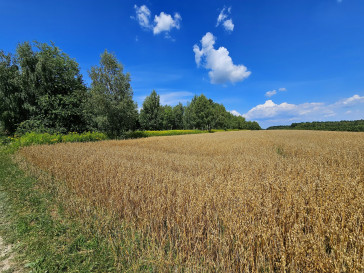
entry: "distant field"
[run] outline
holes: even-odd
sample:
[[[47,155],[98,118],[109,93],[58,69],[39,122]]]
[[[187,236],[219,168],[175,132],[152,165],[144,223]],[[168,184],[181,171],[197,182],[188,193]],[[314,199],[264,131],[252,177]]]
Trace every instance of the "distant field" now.
[[[116,268],[121,256],[140,259],[148,264],[152,264],[155,271],[209,271],[276,272],[364,272],[364,133],[300,131],[239,131],[222,133],[146,138],[142,139],[88,143],[72,143],[25,147],[20,150],[20,155],[33,165],[51,174],[56,180],[46,178],[52,190],[58,192],[59,198],[65,205],[66,212],[84,222],[86,226],[94,227],[108,239],[114,250]]]

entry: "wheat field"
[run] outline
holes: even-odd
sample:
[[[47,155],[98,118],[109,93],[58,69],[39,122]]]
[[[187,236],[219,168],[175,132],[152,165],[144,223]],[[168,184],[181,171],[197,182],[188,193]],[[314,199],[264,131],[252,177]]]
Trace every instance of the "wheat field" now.
[[[31,166],[44,171],[52,176],[45,185],[59,195],[69,214],[83,221],[108,239],[114,250],[116,265],[120,255],[127,255],[153,264],[155,271],[196,272],[364,272],[364,133],[297,131],[242,131],[222,133],[149,138],[136,140],[108,141],[93,143],[74,143],[24,147],[18,153]]]

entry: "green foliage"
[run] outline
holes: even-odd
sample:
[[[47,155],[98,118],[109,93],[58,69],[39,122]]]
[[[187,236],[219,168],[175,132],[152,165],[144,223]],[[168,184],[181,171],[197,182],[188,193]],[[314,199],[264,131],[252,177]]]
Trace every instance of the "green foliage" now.
[[[130,82],[130,73],[123,74],[123,65],[119,62],[114,54],[108,53],[106,49],[101,57],[99,66],[93,66],[89,72],[90,77],[92,80],[92,86],[90,91],[91,97],[88,108],[92,114],[93,125],[96,130],[105,132],[111,137],[115,137],[121,135],[122,132],[135,129],[138,118],[137,106],[132,99],[133,94]]]
[[[146,131],[128,131],[130,132],[126,132],[119,137],[121,139],[130,139],[145,138],[149,136],[144,132]]]
[[[30,132],[32,133],[27,133],[19,137],[13,138],[11,140],[11,148],[15,149],[20,147],[33,145],[40,144],[52,144],[64,142],[84,142],[104,140],[108,139],[105,134],[98,132],[86,132],[81,134],[74,132],[67,134],[56,134],[42,133]]]
[[[170,136],[179,135],[194,134],[213,133],[218,132],[235,131],[239,129],[226,129],[228,130],[220,129],[213,129],[208,131],[204,130],[168,130],[148,131],[132,131],[124,133],[120,138],[123,139],[129,139],[142,138],[158,136]]]
[[[215,103],[211,99],[207,99],[203,94],[199,96],[195,96],[192,100],[187,106],[184,111],[184,128],[188,129],[192,129],[211,130],[212,128],[217,129],[240,129],[259,130],[261,129],[258,123],[254,122],[246,121],[244,117],[240,116],[235,116],[230,113],[226,111],[225,107],[221,104]]]
[[[26,97],[20,85],[20,74],[19,70],[18,61],[16,57],[6,53],[1,50],[0,53],[0,118],[1,128],[4,133],[9,134],[15,132],[17,125],[24,120],[29,116],[29,111],[26,109],[25,104]]]
[[[174,128],[175,128],[175,120],[174,116],[173,109],[171,106],[167,105],[161,107],[161,120],[162,128],[166,129],[171,130]]]
[[[12,142],[13,138],[1,135],[0,136],[0,145],[6,145]]]
[[[179,135],[192,134],[211,133],[224,131],[226,130],[213,130],[209,131],[201,130],[160,130],[158,131],[132,131],[124,133],[121,137],[123,139],[129,139],[142,138],[158,136],[168,136]]]
[[[184,120],[183,122],[185,107],[181,104],[183,103],[180,103],[173,107],[173,114],[174,122],[173,129],[183,129],[184,127]]]
[[[196,134],[207,133],[210,131],[200,130],[166,130],[162,131],[144,131],[145,135],[149,137],[156,136],[168,136],[179,135],[192,134]]]
[[[18,45],[15,56],[1,52],[0,57],[0,100],[3,104],[0,108],[0,118],[5,127],[6,134],[13,134],[21,123],[29,120],[26,127],[28,131],[49,129],[64,133],[72,131],[85,131],[87,128],[87,117],[84,110],[85,102],[87,98],[87,91],[82,79],[77,62],[64,53],[57,47],[53,44],[50,45],[36,42],[33,44],[26,42]],[[38,124],[42,123],[42,129]]]
[[[267,128],[267,130],[276,130],[280,129],[291,130],[311,130],[334,131],[345,131],[364,132],[364,120],[356,120],[354,121],[337,121],[315,122],[292,123],[291,125],[272,126]]]
[[[153,90],[150,95],[146,97],[143,103],[143,106],[140,112],[139,120],[140,122],[141,128],[145,130],[157,130],[161,129],[162,125],[162,109],[160,103],[160,96],[155,92],[157,91]]]

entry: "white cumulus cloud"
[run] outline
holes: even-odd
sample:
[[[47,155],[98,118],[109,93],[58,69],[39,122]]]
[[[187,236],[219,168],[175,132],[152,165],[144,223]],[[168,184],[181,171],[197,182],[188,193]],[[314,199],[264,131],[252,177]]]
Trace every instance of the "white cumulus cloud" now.
[[[248,119],[258,119],[270,117],[274,117],[283,113],[287,114],[291,112],[297,108],[297,105],[285,103],[285,102],[281,104],[275,104],[272,100],[268,100],[263,104],[261,104],[256,106],[251,109],[245,114],[243,116]]]
[[[224,21],[223,25],[225,29],[225,30],[229,31],[233,31],[234,27],[234,25],[231,19]]]
[[[221,24],[227,32],[232,32],[234,28],[234,25],[232,19],[228,17],[231,13],[231,7],[228,8],[224,7],[221,11],[219,15],[218,15],[216,27],[217,27]]]
[[[180,27],[180,22],[182,19],[179,13],[175,13],[174,18],[172,18],[172,16],[163,12],[161,12],[159,16],[155,15],[155,17],[154,21],[155,25],[153,29],[153,33],[156,34],[158,34],[164,31],[168,33],[172,28],[176,28],[179,29]]]
[[[242,116],[238,111],[234,110],[233,110],[229,112],[231,113],[231,114],[235,116]]]
[[[212,84],[220,84],[228,82],[234,83],[243,80],[248,77],[252,73],[243,65],[235,65],[229,55],[229,51],[224,47],[220,47],[217,49],[213,48],[216,40],[212,33],[208,32],[201,40],[201,48],[196,44],[192,47],[195,54],[195,59],[197,66],[201,65],[205,68],[209,70],[209,76]]]
[[[263,104],[258,105],[249,110],[249,111],[241,116],[245,117],[248,120],[256,120],[264,127],[273,125],[288,124],[295,122],[313,121],[336,120],[349,119],[347,120],[362,119],[364,116],[364,97],[356,94],[351,97],[340,100],[334,103],[329,104],[320,102],[308,102],[300,104],[291,104],[284,102],[280,104],[276,104],[272,100],[268,100]]]
[[[137,16],[131,16],[131,18],[136,20],[142,28],[148,30],[152,30],[154,35],[160,34],[160,33],[164,32],[166,38],[170,38],[169,33],[173,28],[180,29],[180,23],[182,19],[181,15],[179,13],[175,13],[173,17],[169,14],[162,11],[159,15],[155,15],[153,23],[151,20],[151,12],[147,6],[143,5],[139,7],[136,4],[134,7]]]

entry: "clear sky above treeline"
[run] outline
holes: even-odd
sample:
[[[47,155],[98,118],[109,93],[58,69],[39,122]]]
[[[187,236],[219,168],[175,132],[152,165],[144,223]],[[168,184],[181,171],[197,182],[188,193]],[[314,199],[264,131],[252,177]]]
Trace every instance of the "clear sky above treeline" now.
[[[162,103],[174,105],[180,101],[185,104],[196,94],[203,94],[222,104],[236,115],[241,114],[248,120],[258,121],[262,127],[304,121],[364,119],[364,0],[297,0],[189,1],[159,1],[155,0],[135,1],[128,0],[76,1],[5,0],[0,2],[0,49],[13,53],[19,42],[28,41],[53,42],[79,63],[86,83],[91,84],[87,72],[92,65],[98,64],[100,55],[105,48],[114,53],[123,64],[125,72],[131,73],[134,98],[140,107],[145,97],[154,89],[160,94]]]

